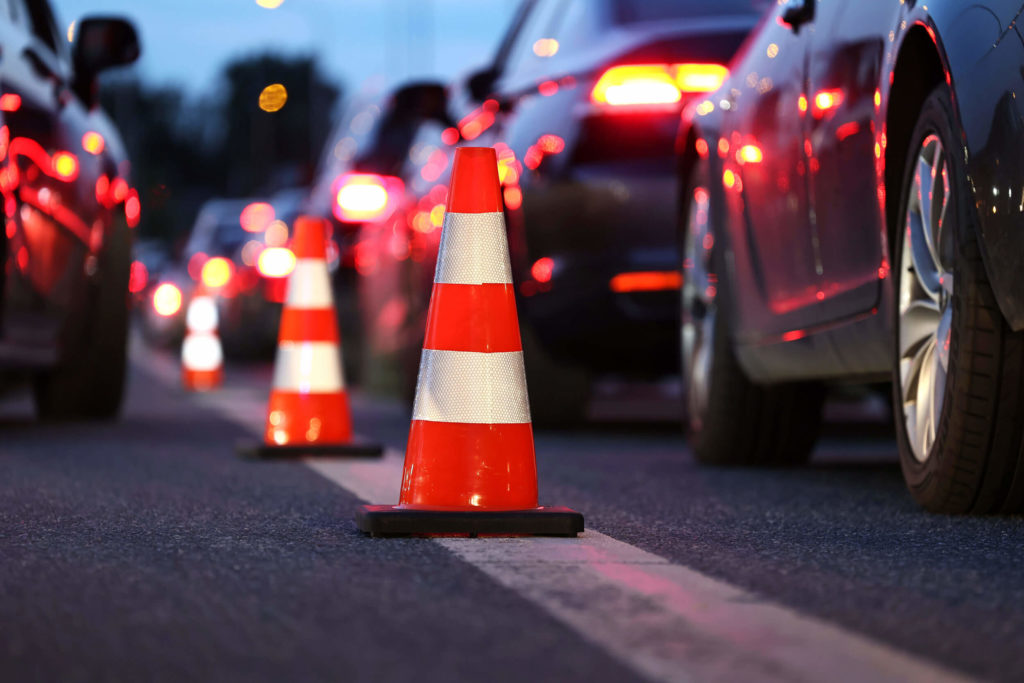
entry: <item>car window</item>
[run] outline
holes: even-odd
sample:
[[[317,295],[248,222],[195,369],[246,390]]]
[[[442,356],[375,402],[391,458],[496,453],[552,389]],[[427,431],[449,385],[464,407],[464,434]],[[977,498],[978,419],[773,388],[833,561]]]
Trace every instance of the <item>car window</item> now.
[[[13,16],[15,21],[29,28],[34,36],[51,49],[55,54],[59,54],[57,29],[54,17],[46,0],[11,0],[14,9]]]
[[[543,60],[558,51],[550,41],[556,41],[555,33],[558,29],[568,0],[540,0],[531,10],[511,47],[503,72],[504,76],[516,77],[542,69]]]
[[[683,18],[730,15],[761,15],[775,3],[770,0],[615,0],[613,18],[616,23],[625,24]]]

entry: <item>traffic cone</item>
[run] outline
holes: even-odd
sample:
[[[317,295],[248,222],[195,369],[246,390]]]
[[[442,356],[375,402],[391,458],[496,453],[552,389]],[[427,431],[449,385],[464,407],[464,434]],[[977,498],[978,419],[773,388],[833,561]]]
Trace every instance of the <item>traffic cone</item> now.
[[[502,208],[495,150],[488,148],[458,148],[456,152],[430,304],[402,483],[398,505],[364,505],[356,512],[359,529],[375,536],[422,534],[574,536],[583,530],[583,516],[567,508],[538,507],[537,475],[521,343]]]
[[[348,398],[344,386],[338,329],[326,261],[326,231],[323,219],[303,216],[296,220],[292,248],[297,260],[289,280],[279,331],[279,340],[263,444],[239,446],[244,456],[264,459],[306,456],[380,456],[383,451],[382,445],[354,442]]]
[[[221,343],[218,334],[219,317],[216,304],[202,283],[199,283],[186,312],[186,332],[181,351],[183,385],[186,390],[200,392],[210,391],[221,387],[223,380],[223,356]]]

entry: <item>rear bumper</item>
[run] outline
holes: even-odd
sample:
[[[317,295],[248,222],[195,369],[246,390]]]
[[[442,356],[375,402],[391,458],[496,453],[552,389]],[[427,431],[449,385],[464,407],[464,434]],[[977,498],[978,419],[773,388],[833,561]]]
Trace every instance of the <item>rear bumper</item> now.
[[[676,240],[674,160],[670,157],[580,166],[542,189],[531,188],[523,202],[524,249],[515,256],[521,315],[548,352],[556,358],[585,365],[595,371],[653,375],[673,372],[677,367],[678,281],[671,283],[679,268]],[[656,273],[664,275],[653,292],[627,287],[625,291],[612,291],[612,278],[629,273]],[[551,258],[550,281],[536,281],[531,267],[540,258]]]

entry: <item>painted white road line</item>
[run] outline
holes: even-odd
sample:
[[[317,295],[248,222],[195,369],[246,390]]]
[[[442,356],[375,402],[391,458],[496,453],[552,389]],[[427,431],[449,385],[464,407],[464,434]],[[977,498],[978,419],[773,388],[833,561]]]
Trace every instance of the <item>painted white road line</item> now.
[[[726,681],[743,680],[790,681],[956,681],[968,679],[932,663],[816,618],[805,616],[748,592],[589,529],[578,538],[448,539],[423,540],[437,543],[544,610],[594,644],[644,676],[657,681]],[[305,465],[366,502],[385,503],[397,501],[403,455],[389,450],[381,460],[308,460]],[[231,390],[202,396],[199,401],[256,434],[262,430],[262,399]],[[385,538],[366,542],[387,543]]]

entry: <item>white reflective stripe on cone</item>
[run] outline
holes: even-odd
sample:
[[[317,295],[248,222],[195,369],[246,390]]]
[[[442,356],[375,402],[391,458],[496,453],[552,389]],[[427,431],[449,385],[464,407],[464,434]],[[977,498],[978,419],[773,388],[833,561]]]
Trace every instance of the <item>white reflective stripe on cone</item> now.
[[[213,334],[189,334],[184,340],[182,348],[182,363],[187,370],[202,371],[212,371],[220,368],[223,361],[222,348],[218,337]]]
[[[530,423],[530,416],[522,351],[488,353],[423,349],[412,419],[439,422],[489,424]]]
[[[298,259],[287,284],[286,307],[301,309],[328,309],[333,308],[332,295],[330,287],[330,280],[325,260],[320,259]]]
[[[207,296],[200,296],[193,299],[188,306],[186,317],[186,322],[187,328],[190,332],[203,333],[210,333],[216,331],[218,324],[218,314],[216,305],[213,299]]]
[[[304,342],[284,341],[279,344],[276,357],[273,384],[274,389],[302,393],[331,393],[340,391],[345,387],[341,370],[339,346],[330,342]]]
[[[434,281],[436,283],[457,284],[512,283],[506,231],[502,212],[465,214],[448,212],[445,216]]]

